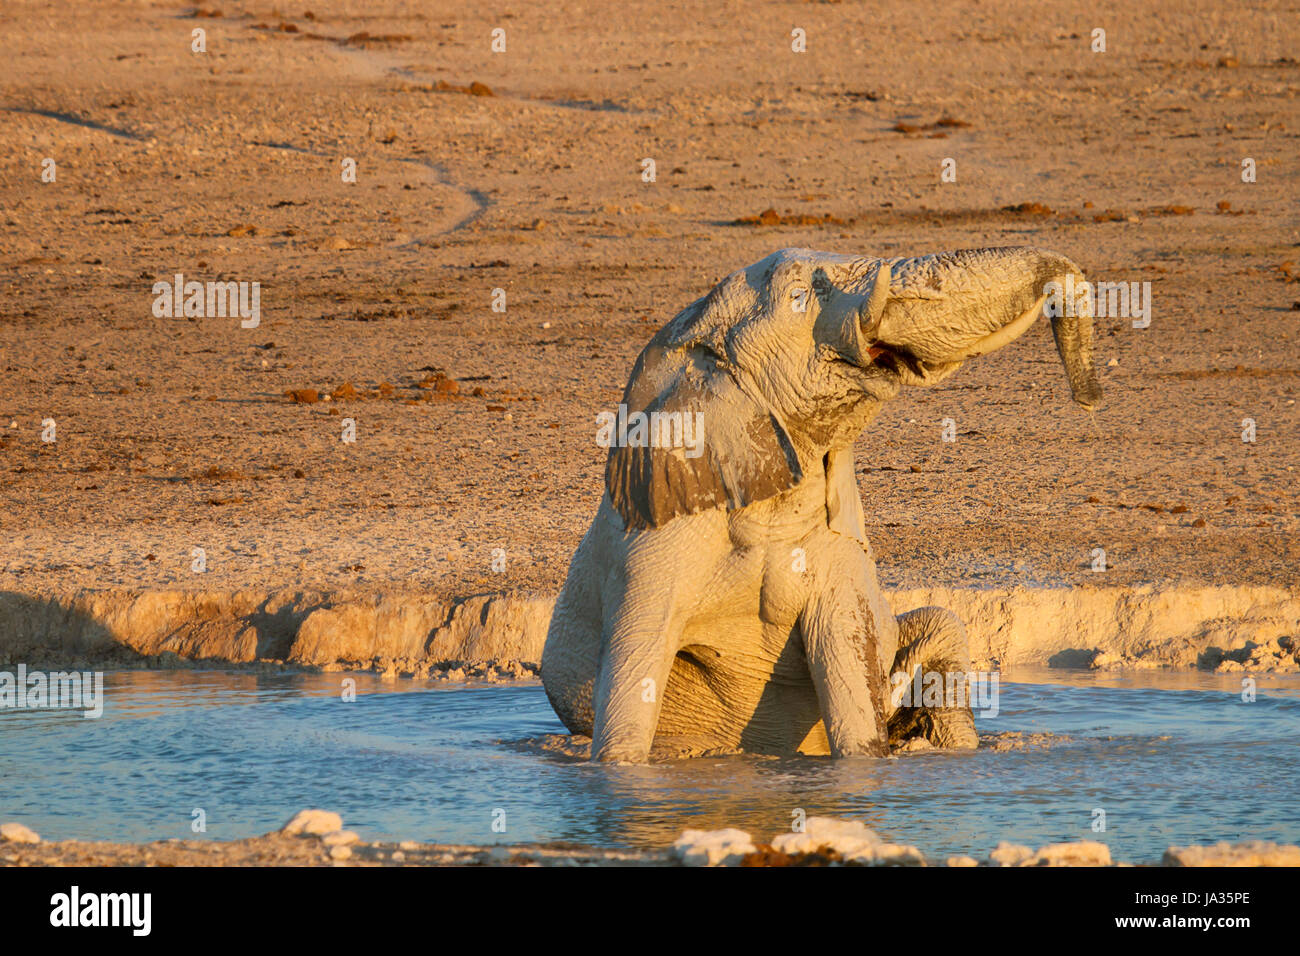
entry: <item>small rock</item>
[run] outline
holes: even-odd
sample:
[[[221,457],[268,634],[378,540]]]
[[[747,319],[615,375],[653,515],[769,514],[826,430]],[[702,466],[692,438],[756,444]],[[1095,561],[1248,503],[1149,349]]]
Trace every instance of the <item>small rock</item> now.
[[[945,865],[949,867],[975,867],[979,866],[978,861],[971,857],[967,856],[956,856],[947,858]]]
[[[925,866],[924,855],[915,847],[889,843],[875,843],[843,855],[846,862],[875,866]]]
[[[31,844],[37,844],[41,842],[39,835],[21,823],[9,822],[0,825],[0,842]]]
[[[324,834],[321,838],[322,843],[326,846],[347,846],[358,842],[359,836],[353,831],[340,830]]]
[[[338,861],[346,860],[352,858],[353,852],[349,846],[341,845],[337,845],[330,848],[329,854],[332,859]]]
[[[1110,866],[1112,862],[1110,851],[1106,844],[1094,841],[1076,841],[1048,845],[1041,848],[1029,859],[1018,864],[1022,866]]]
[[[1162,862],[1164,866],[1191,867],[1283,867],[1300,867],[1300,846],[1261,841],[1252,841],[1234,844],[1223,841],[1211,846],[1171,847],[1165,852]]]
[[[791,855],[805,853],[813,853],[824,847],[834,850],[847,859],[882,844],[879,837],[859,821],[844,820],[822,817],[811,817],[806,819],[803,833],[783,833],[773,838],[772,845],[777,851]]]
[[[1101,651],[1092,660],[1089,665],[1091,669],[1102,669],[1114,666],[1120,663],[1120,659],[1118,655],[1107,651]]]
[[[677,859],[689,866],[702,866],[737,865],[747,855],[757,850],[749,834],[738,829],[730,828],[714,831],[687,829],[672,845],[672,852]]]
[[[298,812],[280,831],[282,835],[299,835],[303,834],[322,835],[333,833],[342,830],[342,820],[339,814],[317,809],[306,809]]]
[[[999,866],[1016,866],[1034,856],[1034,851],[1026,846],[1013,844],[1002,840],[989,855],[989,862]]]

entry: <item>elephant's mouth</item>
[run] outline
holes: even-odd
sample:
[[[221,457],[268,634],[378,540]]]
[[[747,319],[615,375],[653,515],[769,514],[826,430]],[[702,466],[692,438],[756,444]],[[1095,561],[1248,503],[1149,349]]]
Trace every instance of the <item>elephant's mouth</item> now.
[[[924,377],[924,368],[923,363],[904,348],[895,346],[887,347],[878,343],[867,348],[867,353],[874,367],[900,374],[907,370],[920,377]]]

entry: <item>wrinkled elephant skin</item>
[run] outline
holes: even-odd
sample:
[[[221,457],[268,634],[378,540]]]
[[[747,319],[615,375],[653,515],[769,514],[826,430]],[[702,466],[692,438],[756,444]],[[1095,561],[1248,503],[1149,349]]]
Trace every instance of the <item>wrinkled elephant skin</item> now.
[[[553,708],[572,733],[591,736],[596,760],[644,762],[657,744],[671,741],[676,752],[734,751],[879,756],[917,736],[940,748],[977,746],[970,706],[945,698],[940,707],[900,701],[894,690],[921,672],[967,672],[969,659],[962,622],[942,608],[923,608],[895,618],[878,585],[854,471],[853,444],[882,405],[906,386],[933,386],[970,359],[1008,345],[1041,315],[1046,283],[1080,275],[1069,259],[1036,249],[986,249],[893,260],[782,249],[728,278],[665,325],[642,351],[631,373],[616,425],[606,413],[598,440],[609,446],[605,494],[574,558],[553,615],[542,659],[542,679]],[[1085,316],[1052,321],[1075,401],[1091,409],[1101,400],[1091,350],[1091,319]]]

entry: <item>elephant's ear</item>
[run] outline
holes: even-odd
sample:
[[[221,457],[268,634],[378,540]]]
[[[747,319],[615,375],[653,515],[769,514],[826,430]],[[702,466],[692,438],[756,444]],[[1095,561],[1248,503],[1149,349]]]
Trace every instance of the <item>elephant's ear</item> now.
[[[611,434],[605,484],[611,503],[629,528],[658,527],[677,517],[717,508],[736,509],[785,491],[798,483],[802,476],[796,452],[781,422],[764,403],[747,392],[724,356],[723,328],[700,320],[710,301],[705,298],[684,312],[656,336],[639,357],[624,395],[623,406]]]

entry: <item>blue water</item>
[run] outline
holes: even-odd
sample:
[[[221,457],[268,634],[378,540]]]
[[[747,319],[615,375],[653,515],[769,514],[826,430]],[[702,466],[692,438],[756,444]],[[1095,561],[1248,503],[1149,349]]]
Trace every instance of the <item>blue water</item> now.
[[[1050,732],[1070,739],[1024,751],[920,754],[892,760],[730,757],[631,767],[598,766],[518,742],[563,732],[539,685],[441,687],[358,676],[355,702],[340,699],[341,675],[123,671],[105,675],[105,714],[99,721],[64,712],[0,711],[0,821],[19,820],[49,839],[153,840],[170,837],[232,839],[276,830],[298,808],[334,809],[365,838],[475,844],[562,841],[601,846],[663,846],[686,829],[737,826],[764,840],[789,828],[793,811],[860,819],[888,838],[916,845],[929,856],[963,853],[983,858],[1001,838],[1036,846],[1069,839],[1101,839],[1121,861],[1155,862],[1168,845],[1254,838],[1300,843],[1300,679],[1260,678],[1256,702],[1242,703],[1239,676],[1144,674],[1123,676],[1022,669],[1002,681],[1000,715],[979,722],[981,733]],[[194,808],[205,811],[206,834],[191,831]],[[1092,831],[1093,808],[1106,811],[1106,832]]]

